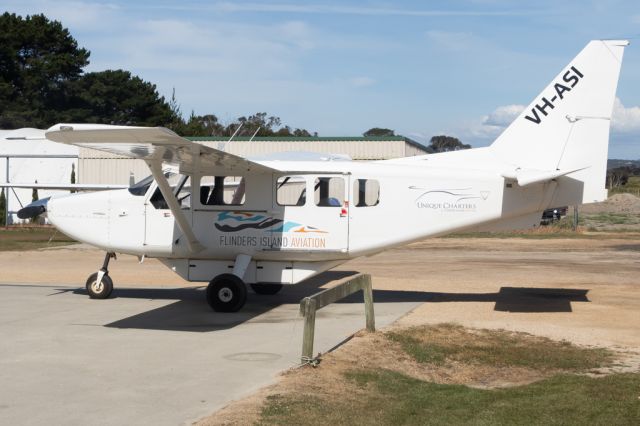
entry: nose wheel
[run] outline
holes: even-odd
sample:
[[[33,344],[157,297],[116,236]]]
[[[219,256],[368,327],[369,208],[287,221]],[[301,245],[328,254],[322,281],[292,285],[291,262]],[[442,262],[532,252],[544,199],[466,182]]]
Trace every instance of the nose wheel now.
[[[113,282],[108,274],[108,265],[111,258],[116,258],[115,253],[107,253],[102,267],[99,271],[92,274],[88,277],[86,284],[86,289],[91,299],[105,299],[109,297],[113,290]]]
[[[246,286],[243,280],[232,274],[222,274],[215,277],[209,284],[206,291],[207,302],[212,309],[217,312],[237,312],[244,306],[247,296],[247,291]]]

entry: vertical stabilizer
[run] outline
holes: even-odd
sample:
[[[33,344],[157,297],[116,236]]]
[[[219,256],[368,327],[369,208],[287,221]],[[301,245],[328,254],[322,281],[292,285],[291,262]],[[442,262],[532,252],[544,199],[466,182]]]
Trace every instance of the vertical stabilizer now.
[[[515,170],[528,170],[549,172],[579,170],[559,179],[573,180],[572,188],[581,188],[581,194],[575,199],[561,199],[568,204],[600,201],[606,198],[605,182],[610,122],[624,49],[629,43],[624,40],[596,40],[589,43],[551,82],[498,138],[491,146],[491,150],[503,161],[513,166]]]

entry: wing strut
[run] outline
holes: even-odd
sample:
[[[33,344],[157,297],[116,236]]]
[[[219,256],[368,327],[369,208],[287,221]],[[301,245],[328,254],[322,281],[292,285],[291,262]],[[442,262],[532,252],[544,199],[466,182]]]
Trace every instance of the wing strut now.
[[[201,251],[205,248],[197,239],[193,231],[185,217],[183,212],[162,170],[162,165],[161,161],[155,160],[148,160],[146,161],[157,184],[175,219],[178,226],[185,236],[186,236],[188,245],[191,252],[196,253]]]

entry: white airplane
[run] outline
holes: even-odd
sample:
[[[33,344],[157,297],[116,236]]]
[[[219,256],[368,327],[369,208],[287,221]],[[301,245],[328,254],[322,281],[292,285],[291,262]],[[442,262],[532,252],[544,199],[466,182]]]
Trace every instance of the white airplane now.
[[[275,294],[285,284],[295,284],[356,257],[370,255],[418,240],[462,230],[507,230],[539,226],[543,210],[556,206],[598,202],[606,199],[605,179],[610,121],[626,40],[591,41],[554,79],[489,147],[383,161],[252,161],[186,140],[167,129],[83,124],[58,124],[45,133],[49,140],[105,151],[146,161],[153,175],[128,189],[57,196],[26,207],[22,212],[23,218],[45,212],[50,222],[72,238],[106,250],[105,264],[87,280],[86,287],[91,298],[108,298],[114,287],[107,267],[115,252],[158,259],[187,281],[208,282],[206,300],[215,311],[230,312],[239,310],[245,304],[248,283],[259,294]],[[164,169],[166,163],[175,167],[171,172]]]

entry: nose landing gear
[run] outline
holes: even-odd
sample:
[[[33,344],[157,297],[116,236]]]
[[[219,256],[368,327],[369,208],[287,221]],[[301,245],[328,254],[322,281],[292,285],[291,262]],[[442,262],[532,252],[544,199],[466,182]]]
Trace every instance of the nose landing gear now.
[[[105,299],[109,297],[113,290],[113,283],[108,274],[108,266],[111,258],[117,259],[115,253],[109,252],[105,256],[102,268],[97,272],[94,273],[89,276],[86,283],[86,289],[91,299]]]

